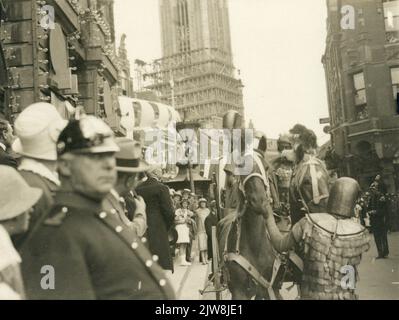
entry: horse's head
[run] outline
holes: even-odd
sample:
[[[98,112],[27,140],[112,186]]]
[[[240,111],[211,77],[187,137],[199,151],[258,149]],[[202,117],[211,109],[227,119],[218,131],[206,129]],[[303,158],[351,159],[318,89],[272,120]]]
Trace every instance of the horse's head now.
[[[303,211],[306,213],[319,213],[326,212],[327,203],[329,195],[329,174],[323,162],[319,159],[312,155],[305,155],[302,161],[297,165],[292,182],[291,202],[294,202],[292,209],[297,211],[298,209]],[[293,212],[293,220],[296,215],[300,215],[300,212]],[[294,224],[297,221],[293,221]]]
[[[271,203],[273,201],[273,197],[272,193],[269,179],[267,174],[268,166],[265,160],[261,154],[256,151],[254,151],[253,155],[247,155],[245,162],[251,164],[252,171],[240,176],[241,182],[242,199],[246,199],[245,203],[252,209],[252,211],[258,215],[265,215],[265,208],[267,203]]]

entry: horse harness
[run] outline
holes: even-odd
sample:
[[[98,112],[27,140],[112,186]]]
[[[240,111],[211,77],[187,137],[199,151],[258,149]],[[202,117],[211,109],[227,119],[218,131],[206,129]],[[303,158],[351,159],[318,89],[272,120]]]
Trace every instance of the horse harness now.
[[[262,287],[268,291],[269,297],[272,300],[277,300],[276,294],[274,290],[274,286],[279,272],[284,263],[282,261],[280,255],[275,252],[276,258],[273,268],[273,274],[270,282],[265,279],[255,266],[252,265],[244,256],[240,254],[241,226],[241,220],[239,216],[235,221],[237,229],[237,235],[235,253],[228,253],[228,240],[225,241],[224,256],[225,261],[234,262],[241,266],[252,278],[256,282]],[[245,184],[251,179],[257,177],[263,181],[268,198],[272,200],[270,189],[269,179],[259,155],[254,152],[254,159],[261,173],[253,173],[247,176],[243,181],[240,187],[245,196]],[[300,258],[293,252],[289,254],[288,260],[289,259],[302,270],[303,268],[303,264]],[[269,239],[270,237],[266,227],[266,232]],[[242,211],[245,211],[245,205]],[[231,229],[227,232],[230,233]]]

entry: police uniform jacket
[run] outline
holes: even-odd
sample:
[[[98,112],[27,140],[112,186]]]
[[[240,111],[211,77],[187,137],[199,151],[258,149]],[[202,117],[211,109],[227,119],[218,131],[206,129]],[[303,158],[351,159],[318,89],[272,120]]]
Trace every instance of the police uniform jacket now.
[[[126,228],[114,214],[103,211],[100,202],[92,200],[76,193],[58,191],[55,198],[55,204],[48,217],[32,237],[21,253],[22,257],[22,271],[28,299],[46,299],[67,300],[72,299],[85,300],[98,299],[102,300],[127,299],[151,299],[158,300],[175,298],[173,290],[156,262],[157,258],[152,256],[139,239]]]

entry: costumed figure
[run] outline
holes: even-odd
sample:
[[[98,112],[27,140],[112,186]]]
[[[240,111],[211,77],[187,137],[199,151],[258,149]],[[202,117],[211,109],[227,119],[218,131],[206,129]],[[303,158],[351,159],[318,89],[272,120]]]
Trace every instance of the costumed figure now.
[[[354,300],[358,298],[355,292],[356,283],[358,279],[357,269],[361,261],[362,256],[370,247],[370,238],[367,230],[359,224],[353,221],[355,203],[359,195],[360,188],[357,182],[350,178],[340,178],[333,186],[328,202],[326,213],[308,214],[296,224],[288,235],[283,236],[276,226],[270,206],[267,211],[267,225],[273,246],[277,251],[282,252],[293,249],[301,256],[304,265],[302,277],[300,283],[300,294],[302,299],[317,300]]]

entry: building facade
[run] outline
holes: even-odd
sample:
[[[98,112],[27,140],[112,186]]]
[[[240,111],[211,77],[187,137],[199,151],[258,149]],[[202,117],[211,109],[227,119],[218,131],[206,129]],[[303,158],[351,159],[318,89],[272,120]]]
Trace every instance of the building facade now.
[[[0,111],[12,120],[25,108],[35,102],[45,101],[54,104],[65,118],[73,117],[77,113],[84,113],[94,115],[103,119],[110,125],[117,135],[124,135],[124,130],[120,125],[121,116],[118,104],[120,74],[118,69],[116,52],[113,7],[113,0],[49,0],[45,1],[23,0],[3,0],[6,16],[3,28],[5,57],[8,68],[8,100]]]
[[[325,68],[330,118],[332,150],[331,155],[334,159],[339,174],[357,178],[363,188],[367,188],[376,174],[382,174],[392,192],[399,187],[399,118],[398,101],[399,79],[399,1],[367,0],[327,0],[328,13],[327,26],[328,32],[325,53],[322,60]]]
[[[197,121],[203,121],[205,126],[216,127],[221,127],[223,114],[230,110],[236,110],[243,115],[242,85],[241,81],[237,79],[232,56],[231,41],[227,0],[160,0],[160,13],[162,46],[163,58],[155,61],[152,72],[147,75],[152,79],[152,84],[147,88],[157,91],[162,102],[174,106],[179,112],[184,120]]]

